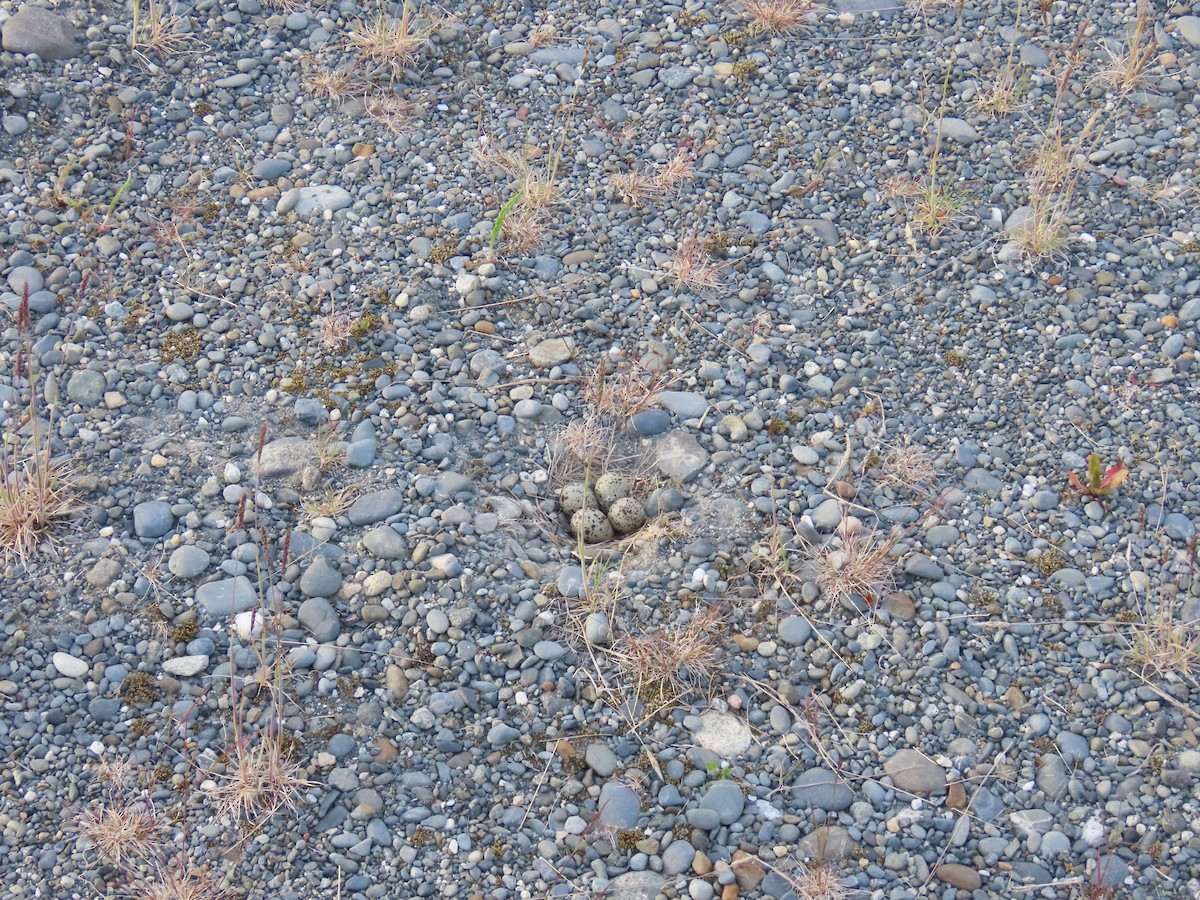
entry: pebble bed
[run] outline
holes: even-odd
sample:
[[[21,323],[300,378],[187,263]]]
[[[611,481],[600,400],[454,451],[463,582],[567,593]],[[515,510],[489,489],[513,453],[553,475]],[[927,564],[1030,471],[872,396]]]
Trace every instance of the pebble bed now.
[[[238,898],[791,897],[798,859],[828,866],[853,898],[1200,897],[1200,691],[1193,672],[1148,672],[1128,662],[1139,628],[1165,608],[1189,624],[1200,617],[1193,556],[1200,511],[1200,261],[1196,122],[1200,116],[1200,6],[1151,4],[1155,49],[1140,86],[1121,95],[1093,78],[1135,23],[1132,3],[995,3],[903,7],[838,0],[796,35],[756,34],[731,4],[455,3],[389,90],[413,110],[404,124],[371,115],[365,98],[317,96],[312,79],[354,62],[350,36],[373,9],[356,3],[278,8],[255,1],[180,3],[172,51],[132,47],[129,9],[65,2],[51,9],[0,1],[0,306],[14,314],[27,290],[42,394],[57,396],[52,452],[76,466],[83,507],[52,548],[8,567],[0,616],[0,883],[11,898],[128,896],[125,876],[78,829],[80,815],[107,802],[98,763],[119,758],[152,777],[143,796],[176,817],[168,863],[209,867]],[[620,443],[650,460],[645,515],[682,524],[608,553],[620,605],[577,620],[591,587],[555,497],[554,440],[588,413],[583,383],[602,364],[616,377],[636,364],[671,381],[655,402],[621,423]],[[283,722],[309,783],[297,803],[243,835],[204,798],[230,765],[230,686],[261,667],[247,613],[264,605],[280,615],[274,653],[287,660]],[[595,670],[622,627],[688,629],[709,608],[723,616],[714,675],[657,716],[635,694],[617,698]],[[863,523],[907,527],[890,591],[832,604],[805,570],[763,578],[764,549],[777,526],[816,547]],[[1071,205],[1066,246],[1048,259],[1023,259],[1005,228],[1028,207],[1028,159],[1049,126],[1066,70],[1061,116],[1067,135],[1101,111]],[[515,184],[470,150],[488,145],[557,161],[558,197],[540,247],[514,254],[492,232]],[[888,178],[928,172],[965,198],[939,234],[914,232],[912,207],[884,191]],[[922,447],[941,473],[936,501],[875,477],[881,453]],[[683,150],[696,170],[679,192],[626,204],[612,176],[655,170]],[[719,274],[716,289],[691,290],[668,274],[688,235],[704,235]],[[1129,465],[1130,479],[1102,503],[1067,485],[1091,452]],[[0,358],[6,434],[23,435],[13,374],[21,335],[6,316]],[[976,101],[1010,60],[1019,74],[1018,107],[1006,117],[981,111]],[[1081,64],[1063,68],[1078,36]]]

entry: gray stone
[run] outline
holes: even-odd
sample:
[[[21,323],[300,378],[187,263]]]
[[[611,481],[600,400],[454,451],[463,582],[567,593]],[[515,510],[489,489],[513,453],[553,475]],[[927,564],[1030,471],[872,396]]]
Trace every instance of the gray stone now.
[[[658,455],[657,466],[660,472],[667,477],[683,483],[690,481],[707,465],[709,458],[708,452],[702,448],[692,434],[682,431],[673,431],[657,439],[656,446]]]
[[[631,871],[620,875],[610,881],[603,890],[604,900],[654,900],[661,895],[666,881],[662,876],[650,871]]]
[[[800,615],[788,616],[781,620],[778,630],[778,636],[784,643],[795,646],[803,645],[811,636],[812,630],[809,622]]]
[[[506,746],[516,740],[520,737],[520,731],[512,726],[502,723],[493,726],[489,731],[487,736],[487,740],[490,746],[494,748],[498,748]]]
[[[302,625],[320,642],[327,642],[335,640],[340,633],[341,627],[337,613],[327,598],[318,596],[314,596],[304,601],[301,605],[298,612],[298,618]]]
[[[600,777],[607,778],[615,772],[618,764],[618,758],[608,745],[601,741],[596,741],[588,745],[585,754],[585,760],[588,766]]]
[[[209,616],[222,617],[252,609],[260,605],[260,597],[252,582],[245,575],[206,583],[198,588],[195,595],[196,601]]]
[[[816,767],[805,772],[795,781],[792,796],[796,802],[827,811],[841,811],[849,808],[854,798],[853,791],[832,771],[822,767]]]
[[[594,646],[604,646],[610,643],[612,638],[611,628],[607,614],[601,611],[594,611],[585,618],[583,631],[585,639],[588,643]]]
[[[134,530],[138,537],[154,539],[162,536],[171,530],[175,523],[175,519],[170,504],[164,501],[145,501],[134,506],[133,513],[133,520]]]
[[[630,419],[628,425],[630,432],[640,437],[649,437],[661,434],[670,428],[671,421],[670,414],[664,409],[650,409],[636,413]]]
[[[1194,47],[1200,47],[1200,16],[1193,16],[1189,15],[1180,17],[1175,20],[1174,25],[1176,32],[1189,44]]]
[[[3,34],[2,45],[4,50],[24,54],[36,54],[43,59],[59,61],[68,59],[76,55],[79,51],[75,27],[65,18],[41,7],[24,6],[3,24]]]
[[[960,539],[960,531],[954,525],[942,524],[933,526],[924,533],[924,543],[931,548],[941,548],[951,546]]]
[[[277,179],[288,173],[292,167],[291,161],[277,157],[262,160],[255,164],[253,172],[255,178],[269,181]],[[245,74],[246,79],[245,83],[249,83],[249,74]],[[243,85],[230,84],[229,87],[238,87]],[[235,79],[239,76],[231,76],[231,79]],[[216,86],[220,87],[222,83],[218,82]]]
[[[350,206],[353,201],[351,194],[342,187],[333,185],[317,185],[299,188],[297,201],[294,207],[295,214],[306,216],[315,212],[334,211]],[[277,176],[259,176],[263,177],[279,177]]]
[[[302,593],[307,597],[330,597],[337,593],[342,583],[342,577],[339,569],[324,556],[318,555],[312,561],[301,577],[299,585]]]
[[[346,514],[351,523],[356,526],[375,524],[396,514],[405,506],[406,500],[403,490],[389,489],[362,496],[353,503]]]
[[[1014,811],[1009,817],[1014,833],[1021,838],[1026,838],[1035,834],[1040,834],[1049,830],[1053,822],[1053,817],[1045,811],[1040,809]]]
[[[975,128],[965,120],[953,117],[943,117],[934,123],[936,131],[943,139],[969,145],[978,140],[979,135]]]
[[[675,840],[661,852],[664,873],[669,876],[674,876],[689,870],[696,856],[696,849],[686,840]]]
[[[691,392],[668,390],[659,393],[657,399],[661,406],[675,415],[683,419],[691,419],[700,418],[708,410],[708,401],[703,395]]]
[[[944,572],[941,566],[931,558],[923,554],[913,553],[904,560],[903,570],[908,574],[929,580],[941,580],[944,576]]]
[[[802,859],[810,859],[833,863],[850,859],[859,853],[860,848],[847,829],[839,826],[823,826],[817,828],[799,841],[796,847],[796,855]]]
[[[555,661],[565,656],[567,652],[567,648],[557,641],[547,640],[537,641],[533,649],[536,657],[544,661]]]
[[[715,812],[720,823],[724,825],[729,825],[736,821],[741,816],[745,803],[745,798],[741,788],[737,783],[731,780],[720,780],[712,783],[704,793],[698,805],[700,809],[705,809]]]
[[[902,749],[887,760],[884,765],[885,772],[889,775],[897,789],[905,793],[923,796],[938,792],[946,788],[947,780],[945,770],[920,752],[909,749]]]
[[[830,533],[841,523],[843,515],[843,502],[835,498],[827,498],[808,514],[814,526],[819,532]]]
[[[572,359],[574,355],[574,347],[572,342],[565,338],[551,338],[530,346],[528,350],[530,363],[534,368],[545,369],[564,364]]]
[[[328,412],[323,402],[317,398],[298,398],[293,405],[293,411],[298,421],[305,425],[316,426],[324,424],[328,419]]]
[[[44,278],[38,270],[31,266],[16,266],[9,273],[7,279],[8,286],[20,298],[27,286],[31,296],[41,291],[44,286]]]
[[[599,814],[598,821],[599,825],[625,829],[636,827],[641,814],[641,802],[637,794],[628,786],[619,782],[605,782],[601,790],[598,801]]]
[[[407,557],[407,546],[404,538],[389,526],[379,526],[366,533],[363,538],[363,546],[374,556],[381,559],[395,559]]]
[[[198,674],[206,669],[209,664],[209,655],[187,655],[166,660],[163,664],[163,669],[171,675],[181,677],[190,677]]]
[[[996,496],[1003,490],[1003,482],[996,476],[984,469],[975,468],[969,471],[964,478],[964,487],[969,491],[981,494],[985,496]]]
[[[744,719],[730,713],[714,709],[705,711],[700,717],[695,730],[695,740],[699,745],[725,759],[736,759],[748,750],[752,741],[752,733]]]
[[[68,381],[66,389],[67,397],[73,402],[84,408],[93,408],[99,404],[107,388],[107,381],[101,373],[88,369],[84,369],[74,373]]]
[[[1170,539],[1181,541],[1190,541],[1196,533],[1195,523],[1183,513],[1171,513],[1166,515],[1163,524],[1164,531]]]
[[[276,439],[265,444],[261,452],[254,455],[251,464],[252,470],[258,475],[265,478],[295,474],[304,464],[316,459],[317,455],[315,444],[311,441],[300,437],[293,436]]]
[[[1189,299],[1181,305],[1178,316],[1181,324],[1191,324],[1200,320],[1200,295]]]
[[[202,574],[209,566],[211,559],[209,554],[201,548],[191,545],[179,546],[172,554],[168,562],[168,569],[172,575],[185,580],[195,578]]]

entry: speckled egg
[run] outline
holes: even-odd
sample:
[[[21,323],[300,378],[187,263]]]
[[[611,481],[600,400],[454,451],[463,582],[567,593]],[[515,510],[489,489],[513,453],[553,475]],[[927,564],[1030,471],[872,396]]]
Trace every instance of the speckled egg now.
[[[595,486],[595,493],[600,505],[601,509],[608,510],[615,501],[628,497],[632,488],[631,480],[626,476],[615,473],[606,473],[597,480]]]
[[[646,523],[646,515],[642,504],[630,497],[624,497],[613,502],[608,511],[608,518],[614,530],[621,534],[629,534],[641,528]]]
[[[613,528],[608,518],[600,510],[588,507],[577,511],[571,518],[571,529],[574,534],[588,544],[599,543],[610,540],[613,536]]]
[[[585,484],[581,482],[566,485],[561,491],[559,497],[560,507],[566,515],[571,516],[585,507],[593,508],[597,507],[597,500],[591,489]]]

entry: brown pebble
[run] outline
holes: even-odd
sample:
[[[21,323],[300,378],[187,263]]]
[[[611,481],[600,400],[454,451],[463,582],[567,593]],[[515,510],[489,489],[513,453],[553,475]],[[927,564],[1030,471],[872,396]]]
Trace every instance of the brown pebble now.
[[[964,865],[951,863],[939,866],[934,873],[939,880],[961,890],[974,891],[980,889],[982,882],[981,876],[976,870]]]
[[[273,197],[278,196],[280,192],[278,187],[272,186],[268,186],[254,189],[248,192],[247,197],[252,201],[258,201]]]
[[[696,874],[703,876],[710,874],[713,869],[713,864],[704,852],[697,852],[693,860],[692,867]]]
[[[352,150],[352,155],[356,158],[367,158],[373,155],[375,150],[374,146],[368,143],[358,142],[353,145]]]
[[[488,321],[480,321],[475,324],[475,330],[482,333],[492,335],[496,334],[496,326],[492,323]]]
[[[750,635],[740,634],[733,635],[733,641],[742,652],[754,652],[757,648],[759,644],[759,638]]]
[[[376,740],[376,745],[379,751],[375,759],[376,762],[384,763],[395,759],[398,754],[398,751],[395,744],[387,736],[379,736]]]
[[[967,808],[967,801],[966,792],[961,782],[954,782],[949,785],[946,806],[951,809],[964,810]]]
[[[739,885],[735,882],[724,886],[721,893],[721,900],[736,900],[739,895]]]

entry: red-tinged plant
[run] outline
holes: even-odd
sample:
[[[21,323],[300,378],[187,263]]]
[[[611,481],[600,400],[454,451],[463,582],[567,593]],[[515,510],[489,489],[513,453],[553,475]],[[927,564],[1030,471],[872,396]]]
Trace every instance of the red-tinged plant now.
[[[1070,483],[1082,494],[1095,498],[1109,495],[1127,479],[1129,472],[1127,465],[1123,462],[1118,462],[1105,469],[1101,457],[1096,453],[1091,453],[1088,458],[1087,480],[1086,484],[1074,471],[1069,474]]]

